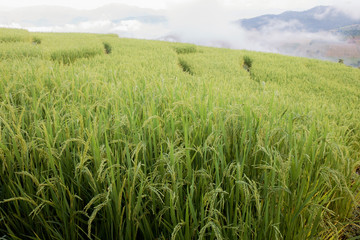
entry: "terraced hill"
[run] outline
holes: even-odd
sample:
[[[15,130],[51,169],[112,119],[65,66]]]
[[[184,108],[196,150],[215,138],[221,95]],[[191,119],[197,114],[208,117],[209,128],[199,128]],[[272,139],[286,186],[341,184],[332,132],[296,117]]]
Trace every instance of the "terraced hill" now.
[[[18,30],[0,29],[0,238],[7,239],[341,239],[354,237],[359,234],[359,222],[357,208],[359,202],[360,110],[360,70],[340,64],[315,60],[254,52],[203,47],[185,44],[117,38],[112,35],[35,33]]]

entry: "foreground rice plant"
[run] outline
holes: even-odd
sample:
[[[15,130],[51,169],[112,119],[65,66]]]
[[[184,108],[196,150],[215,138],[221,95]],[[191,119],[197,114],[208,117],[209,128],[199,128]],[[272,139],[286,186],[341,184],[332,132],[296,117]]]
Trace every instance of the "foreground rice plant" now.
[[[336,239],[343,236],[347,226],[359,224],[352,213],[359,202],[359,175],[355,174],[359,163],[360,126],[359,122],[360,74],[358,70],[326,62],[268,54],[198,47],[188,51],[188,45],[138,40],[120,39],[106,35],[36,34],[41,40],[39,47],[45,54],[24,59],[12,57],[0,62],[0,235],[5,239],[319,239]],[[85,38],[89,39],[87,49],[99,49],[98,53],[90,57],[81,57],[67,63],[51,60],[52,52],[72,50]],[[242,66],[245,55],[252,61],[251,76]],[[111,55],[105,54],[103,41],[112,46]],[[74,46],[56,46],[55,42],[61,39]],[[184,70],[179,61],[185,62],[191,73]]]

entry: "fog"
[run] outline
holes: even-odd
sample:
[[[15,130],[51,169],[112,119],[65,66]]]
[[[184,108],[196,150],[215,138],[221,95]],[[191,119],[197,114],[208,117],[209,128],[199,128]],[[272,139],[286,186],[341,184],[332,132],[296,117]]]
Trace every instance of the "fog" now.
[[[344,1],[344,2],[337,4],[334,5],[338,10],[344,12],[348,15],[355,19],[360,19],[360,2],[358,1]]]
[[[162,25],[152,24],[145,24],[137,20],[125,20],[115,23],[108,19],[103,19],[105,20],[86,21],[75,24],[66,24],[59,26],[29,27],[25,28],[32,32],[69,32],[92,33],[103,33],[101,34],[113,33],[117,34],[121,37],[131,38],[148,39],[158,39],[162,36],[164,36],[169,32]]]
[[[169,9],[167,17],[168,21],[169,35],[173,36],[177,36],[179,41],[192,43],[209,46],[246,49],[261,50],[259,46],[250,41],[248,41],[246,32],[237,25],[231,23],[235,20],[241,18],[241,14],[236,15],[229,9],[215,0],[200,0],[191,3],[174,5]]]

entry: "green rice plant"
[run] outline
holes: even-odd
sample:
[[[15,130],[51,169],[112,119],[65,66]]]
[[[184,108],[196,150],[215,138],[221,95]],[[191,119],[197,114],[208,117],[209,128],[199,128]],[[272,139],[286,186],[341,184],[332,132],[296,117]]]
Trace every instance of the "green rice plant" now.
[[[24,58],[35,57],[42,58],[44,54],[44,51],[36,46],[34,46],[30,43],[20,42],[10,43],[12,42],[8,42],[6,43],[2,43],[0,46],[0,59],[19,59]]]
[[[250,72],[252,66],[253,60],[248,56],[244,56],[243,59],[243,68],[249,72]]]
[[[41,39],[37,37],[33,37],[32,39],[32,43],[35,44],[41,44]]]
[[[57,50],[51,53],[50,58],[51,56],[51,60],[59,62],[65,64],[70,64],[74,62],[76,60],[82,58],[88,58],[86,59],[93,57],[102,53],[99,48],[92,49],[88,49],[85,48],[81,49],[72,49],[66,50],[68,49]]]
[[[112,48],[110,44],[106,42],[103,43],[105,51],[106,54],[110,54],[112,52]]]
[[[119,38],[92,34],[63,34],[35,33],[41,40],[41,45],[25,44],[23,50],[30,46],[42,51],[42,57],[22,58],[20,54],[9,55],[0,64],[0,236],[9,239],[339,239],[350,235],[346,230],[349,225],[355,228],[358,224],[354,212],[359,202],[360,176],[355,172],[359,164],[360,150],[359,71],[334,63],[262,53],[224,49],[200,47],[192,54],[176,55],[173,47],[186,48],[187,45],[162,42]],[[239,60],[245,56],[257,63],[251,66],[251,76],[239,66]],[[112,54],[105,55],[103,42],[109,42],[113,48]],[[6,49],[15,49],[23,43],[6,43]],[[182,73],[188,68],[192,74]]]
[[[193,75],[194,74],[191,68],[191,67],[187,61],[181,58],[179,58],[179,65],[183,71],[190,74],[191,75]]]
[[[0,45],[1,43],[14,42],[29,42],[30,40],[30,35],[28,31],[27,30],[19,29],[0,28]]]
[[[177,54],[183,54],[196,53],[197,51],[197,47],[195,45],[185,44],[187,45],[183,44],[185,45],[179,46],[174,47],[175,50]]]
[[[72,63],[78,59],[87,59],[92,58],[97,55],[101,55],[104,54],[104,48],[102,43],[100,39],[94,34],[49,34],[36,34],[43,39],[41,46],[48,52],[49,58],[53,61],[61,63],[68,65]]]

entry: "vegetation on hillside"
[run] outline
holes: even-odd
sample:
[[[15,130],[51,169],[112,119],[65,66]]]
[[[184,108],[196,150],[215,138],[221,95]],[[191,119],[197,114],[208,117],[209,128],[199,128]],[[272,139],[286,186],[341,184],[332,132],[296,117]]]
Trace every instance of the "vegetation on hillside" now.
[[[325,239],[351,238],[360,232],[356,210],[359,202],[360,177],[357,172],[360,165],[360,70],[340,64],[309,59],[245,51],[211,48],[174,43],[117,38],[113,35],[34,33],[18,30],[0,29],[0,36],[19,34],[24,41],[1,41],[0,46],[0,238],[5,239]],[[244,67],[244,62],[251,63],[251,75]]]

